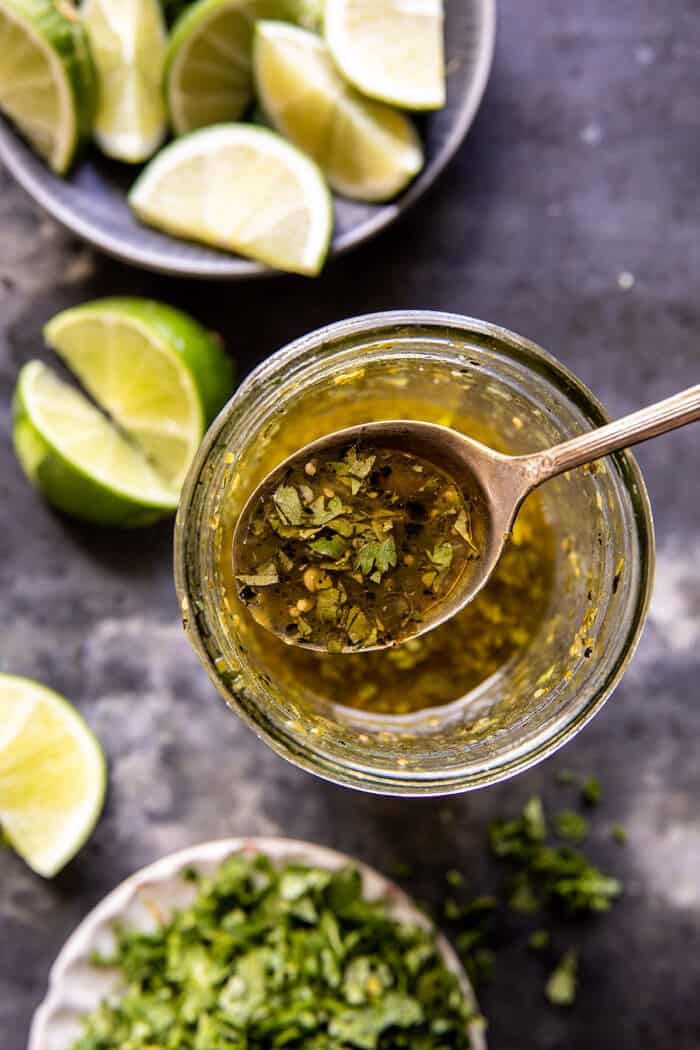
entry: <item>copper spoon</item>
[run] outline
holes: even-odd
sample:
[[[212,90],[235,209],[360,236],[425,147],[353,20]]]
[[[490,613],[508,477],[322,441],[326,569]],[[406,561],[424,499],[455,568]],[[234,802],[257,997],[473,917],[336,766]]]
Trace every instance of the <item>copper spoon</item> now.
[[[233,556],[235,568],[237,545],[243,542],[252,513],[265,492],[282,483],[289,468],[330,451],[341,443],[400,450],[417,456],[443,470],[467,494],[478,493],[488,523],[485,545],[478,560],[470,562],[470,570],[416,627],[411,637],[420,636],[449,620],[469,604],[487,583],[499,560],[521,505],[531,491],[548,480],[572,469],[700,419],[700,385],[696,385],[663,401],[546,450],[519,456],[504,455],[452,429],[426,422],[398,420],[369,423],[334,432],[303,447],[269,473],[248,499],[238,520],[233,539]],[[281,636],[287,643],[325,652],[321,644]],[[391,647],[391,642],[385,645],[375,644],[366,649],[350,646],[344,651],[354,652]]]

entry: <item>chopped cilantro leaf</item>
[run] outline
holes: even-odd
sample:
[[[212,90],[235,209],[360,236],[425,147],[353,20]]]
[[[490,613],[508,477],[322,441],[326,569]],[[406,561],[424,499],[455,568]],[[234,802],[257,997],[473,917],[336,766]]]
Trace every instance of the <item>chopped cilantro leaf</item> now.
[[[557,1006],[569,1006],[573,1004],[576,996],[578,961],[577,954],[573,951],[568,951],[550,976],[546,985],[545,994],[550,1003]]]
[[[534,951],[541,951],[547,948],[550,943],[550,932],[542,927],[532,932],[528,939],[528,947]]]
[[[271,562],[264,566],[255,575],[240,575],[236,577],[244,586],[256,587],[262,587],[276,585],[279,581],[279,576],[274,562]]]
[[[583,785],[581,791],[582,798],[585,803],[592,807],[597,805],[601,802],[603,795],[602,786],[599,780],[595,777],[590,777]]]
[[[574,811],[564,810],[557,815],[556,820],[556,826],[557,834],[562,838],[579,843],[585,841],[588,834],[588,821],[582,816]]]
[[[335,560],[341,559],[347,549],[347,542],[340,536],[337,535],[330,538],[321,537],[309,543],[310,548],[317,554]]]
[[[612,826],[611,831],[612,836],[615,841],[620,844],[623,844],[627,842],[627,832],[623,825],[617,823]]]
[[[278,511],[283,518],[286,524],[293,526],[301,525],[303,520],[303,509],[300,497],[295,487],[291,486],[280,486],[273,494],[273,501]]]
[[[431,564],[441,571],[447,571],[450,567],[453,560],[454,550],[451,543],[446,541],[436,544],[432,551],[426,552]]]
[[[382,541],[370,541],[366,543],[358,550],[355,560],[355,567],[365,575],[369,575],[376,571],[381,576],[391,568],[395,567],[397,563],[397,553],[394,539],[391,535]]]
[[[432,932],[391,919],[383,902],[365,899],[359,873],[350,868],[335,873],[294,863],[279,870],[266,856],[236,856],[197,883],[195,901],[149,932],[117,928],[115,955],[97,961],[116,969],[122,979],[113,996],[85,1019],[85,1031],[71,1050],[224,1050],[426,1050],[470,1050],[466,1026],[475,1016],[460,991],[458,981],[440,959]]]

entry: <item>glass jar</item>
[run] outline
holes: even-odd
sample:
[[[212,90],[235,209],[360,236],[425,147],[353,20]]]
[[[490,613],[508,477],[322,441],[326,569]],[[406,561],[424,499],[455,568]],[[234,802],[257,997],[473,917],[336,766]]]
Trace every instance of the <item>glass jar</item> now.
[[[341,322],[301,338],[263,362],[245,381],[209,430],[184,487],[176,528],[175,572],[184,628],[207,672],[229,706],[281,756],[330,781],[369,791],[397,795],[445,795],[490,785],[539,763],[573,737],[600,709],[617,684],[639,640],[650,600],[654,559],[653,521],[645,488],[636,460],[626,452],[548,482],[537,494],[553,537],[553,582],[547,608],[529,642],[476,688],[450,703],[400,715],[361,711],[288,685],[282,643],[256,626],[237,599],[230,573],[230,544],[234,523],[249,494],[267,472],[299,447],[299,421],[303,419],[305,442],[352,423],[403,416],[452,424],[465,417],[497,435],[502,448],[517,454],[541,449],[608,422],[603,408],[576,377],[540,347],[497,326],[454,315],[412,311],[371,315]],[[360,660],[361,656],[323,658]]]

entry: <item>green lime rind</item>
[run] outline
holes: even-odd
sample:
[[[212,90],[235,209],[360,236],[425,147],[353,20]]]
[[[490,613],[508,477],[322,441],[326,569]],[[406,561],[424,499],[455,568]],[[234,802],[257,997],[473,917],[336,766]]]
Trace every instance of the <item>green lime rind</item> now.
[[[55,347],[53,333],[67,320],[82,317],[99,317],[111,312],[125,323],[131,320],[154,332],[157,338],[177,353],[193,380],[202,404],[205,427],[212,421],[234,392],[234,363],[223,349],[220,337],[207,329],[186,313],[164,303],[139,297],[108,297],[66,310],[52,318],[44,328],[44,337],[49,346]]]
[[[3,828],[9,844],[36,873],[46,878],[52,878],[69,863],[88,841],[102,813],[107,789],[108,774],[106,757],[98,739],[80,712],[64,697],[40,683],[26,677],[8,674],[0,674],[0,698],[11,694],[24,693],[53,708],[65,725],[69,726],[73,737],[79,744],[86,765],[91,766],[90,784],[92,788],[89,807],[85,812],[79,826],[65,841],[61,847],[50,850],[50,860],[45,854],[41,859],[26,850],[21,843],[16,843],[10,830]]]
[[[64,512],[96,524],[130,528],[148,526],[163,518],[175,514],[178,502],[177,492],[159,499],[138,498],[131,493],[119,488],[118,483],[108,485],[89,473],[85,468],[58,448],[45,428],[36,420],[27,396],[27,388],[36,370],[47,368],[40,361],[30,361],[20,371],[13,400],[13,443],[22,468],[30,481],[54,507]]]
[[[66,174],[81,151],[90,140],[97,106],[98,84],[95,68],[90,53],[86,34],[76,13],[75,19],[68,17],[59,10],[53,0],[0,0],[0,14],[4,11],[24,23],[30,35],[34,33],[40,35],[48,47],[58,56],[65,80],[72,99],[72,109],[74,125],[70,143],[59,157],[46,157],[54,171],[60,175]]]

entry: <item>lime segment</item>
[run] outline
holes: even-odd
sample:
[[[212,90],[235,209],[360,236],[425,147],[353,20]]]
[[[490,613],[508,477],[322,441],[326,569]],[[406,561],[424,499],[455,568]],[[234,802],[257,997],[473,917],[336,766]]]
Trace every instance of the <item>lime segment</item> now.
[[[396,196],[423,167],[423,152],[417,133],[408,117],[386,105],[364,97],[340,76],[325,43],[315,34],[281,22],[263,21],[257,25],[254,53],[254,66],[259,98],[265,112],[274,126],[315,160],[334,189],[345,196],[364,201],[384,201]]]
[[[51,878],[73,857],[89,836],[99,816],[104,800],[106,773],[104,756],[97,741],[77,711],[59,695],[30,680],[9,675],[0,675],[0,825],[14,848],[35,872]]]
[[[269,130],[245,124],[228,124],[200,130],[173,142],[150,163],[131,192],[130,203],[142,221],[173,234],[240,253],[279,269],[313,275],[319,272],[327,255],[332,228],[332,207],[328,188],[318,167],[300,151]]]
[[[252,9],[254,5],[248,0],[201,0],[186,11],[174,28],[166,62],[166,94],[171,124],[176,134],[182,135],[204,126],[238,120],[252,99],[251,47],[253,27]]]
[[[324,30],[326,39],[340,70],[359,90],[372,97],[407,109],[428,110],[441,108],[445,103],[444,26],[443,0],[326,0],[324,12]]]
[[[253,98],[252,48],[255,22],[261,18],[300,22],[309,25],[319,25],[319,0],[199,0],[187,8],[174,27],[166,61],[166,94],[171,124],[176,135],[183,135],[202,127],[239,121]]]
[[[77,376],[90,394],[140,447],[164,479],[175,487],[181,486],[207,425],[231,395],[233,386],[232,366],[216,339],[189,316],[164,304],[136,298],[116,298],[98,301],[65,311],[51,320],[44,330],[45,338]]]
[[[131,163],[139,163],[151,157],[163,141],[166,131],[166,114],[162,91],[162,79],[166,49],[166,31],[159,0],[84,0],[82,11],[100,81],[100,99],[96,118],[95,135],[100,148],[109,156]]]
[[[89,133],[94,112],[95,88],[94,72],[84,32],[77,18],[69,18],[50,0],[0,0],[0,108],[17,126],[38,153],[46,159],[54,171],[62,175],[68,170],[79,148]]]
[[[42,363],[34,361],[22,367],[15,392],[13,440],[18,457],[28,477],[57,508],[96,523],[129,526],[148,524],[177,509],[178,490],[161,479],[142,453],[124,438],[84,396],[62,381]]]

